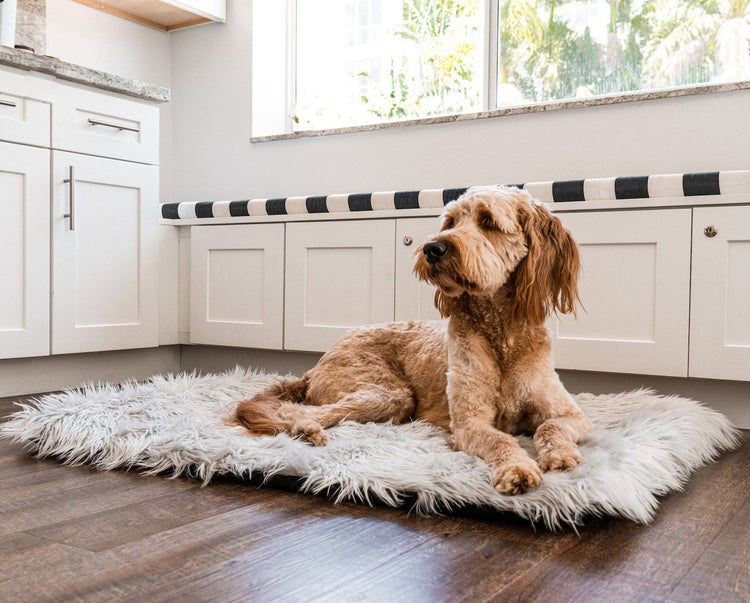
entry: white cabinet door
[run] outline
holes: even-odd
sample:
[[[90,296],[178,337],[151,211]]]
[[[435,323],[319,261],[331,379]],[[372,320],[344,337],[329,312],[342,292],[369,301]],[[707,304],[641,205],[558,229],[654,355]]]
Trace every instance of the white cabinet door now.
[[[692,282],[691,299],[690,376],[697,377],[750,381],[750,206],[734,207],[696,208],[694,212],[693,229]],[[707,233],[715,236],[706,236],[706,227],[714,227]]]
[[[690,291],[690,245],[691,209],[645,211],[558,214],[579,243],[583,265],[579,293],[585,310],[579,311],[577,320],[569,315],[553,320],[554,341],[553,346],[557,368],[679,376],[687,376],[689,299]]]
[[[371,220],[361,221],[287,223],[286,239],[285,348],[290,350],[327,351],[347,329],[365,324],[392,321],[394,316],[394,246],[395,220]]]
[[[191,228],[190,301],[190,343],[282,349],[284,265],[284,224],[257,224],[253,225],[200,226]]]
[[[0,358],[39,356],[49,354],[49,180],[50,150],[0,143],[0,255],[0,281],[2,288],[0,295]]]
[[[158,280],[158,167],[55,151],[53,155],[52,198],[52,354],[158,346],[158,319],[159,303]],[[73,183],[65,182],[73,168]],[[72,211],[72,220],[63,216]]]
[[[440,217],[424,218],[400,219],[396,220],[396,251],[395,320],[433,320],[440,319],[440,315],[434,304],[435,287],[420,281],[413,272],[415,249],[429,237],[439,231],[441,221]]]

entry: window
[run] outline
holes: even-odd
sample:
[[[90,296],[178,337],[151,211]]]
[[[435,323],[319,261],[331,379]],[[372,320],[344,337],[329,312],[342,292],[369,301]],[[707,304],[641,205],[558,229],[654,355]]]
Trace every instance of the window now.
[[[500,107],[702,83],[725,82],[750,78],[750,0],[253,0],[253,136],[321,129],[494,109]]]

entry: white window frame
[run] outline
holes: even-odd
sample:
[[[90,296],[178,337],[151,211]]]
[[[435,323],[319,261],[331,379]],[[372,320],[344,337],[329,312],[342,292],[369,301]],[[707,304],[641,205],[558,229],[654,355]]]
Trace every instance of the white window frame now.
[[[390,120],[374,121],[367,124],[320,129],[295,130],[295,117],[297,61],[297,0],[273,0],[285,6],[286,32],[278,30],[286,51],[283,64],[285,72],[284,85],[275,87],[275,99],[284,103],[283,112],[279,110],[275,117],[275,123],[264,132],[256,132],[254,118],[250,139],[252,143],[264,142],[330,134],[349,133],[360,131],[414,125],[422,123],[431,124],[456,121],[456,115],[464,115],[463,119],[477,119],[596,106],[706,94],[711,94],[750,89],[750,79],[720,83],[697,83],[664,88],[646,88],[632,91],[596,95],[591,97],[555,99],[509,106],[497,107],[497,96],[499,49],[499,0],[479,0],[479,13],[483,19],[482,53],[482,102],[481,111],[410,118],[405,120]],[[253,86],[256,85],[254,68],[253,73]],[[253,61],[259,58],[254,50]],[[278,71],[283,70],[278,60]]]
[[[480,26],[483,32],[481,53],[482,59],[482,100],[481,111],[488,111],[495,108],[497,98],[498,42],[498,28],[499,0],[479,0],[478,12],[482,20]],[[286,4],[286,57],[285,61],[286,69],[286,83],[285,94],[286,118],[284,131],[276,134],[280,136],[288,136],[299,132],[294,130],[297,93],[297,0],[283,0]],[[370,122],[374,124],[391,123],[385,120]],[[426,116],[413,119],[422,119],[436,116]]]

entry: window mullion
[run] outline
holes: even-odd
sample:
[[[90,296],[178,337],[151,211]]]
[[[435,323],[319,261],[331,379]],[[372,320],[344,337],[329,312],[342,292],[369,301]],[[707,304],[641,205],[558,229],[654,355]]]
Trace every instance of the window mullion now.
[[[287,55],[286,60],[287,72],[285,96],[286,112],[286,123],[285,125],[286,133],[294,133],[297,98],[297,0],[286,0],[287,7],[286,48]]]
[[[483,110],[492,110],[497,108],[498,61],[499,53],[498,45],[499,13],[499,0],[483,0],[484,26],[484,37],[483,42],[484,46],[483,93]]]

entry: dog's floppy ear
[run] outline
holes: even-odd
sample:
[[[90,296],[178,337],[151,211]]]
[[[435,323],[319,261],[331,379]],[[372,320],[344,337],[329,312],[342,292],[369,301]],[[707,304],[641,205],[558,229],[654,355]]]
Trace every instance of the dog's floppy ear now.
[[[576,305],[580,303],[577,284],[580,270],[580,259],[577,245],[568,231],[557,217],[551,214],[547,208],[539,204],[521,204],[519,208],[519,221],[526,235],[528,249],[528,253],[518,266],[515,277],[515,288],[512,309],[512,317],[534,324],[542,324],[550,311],[575,314]]]

